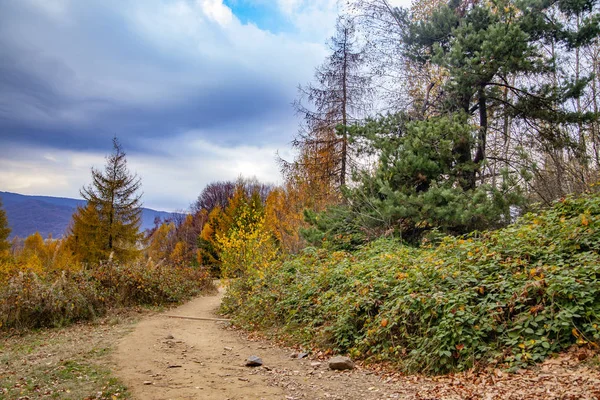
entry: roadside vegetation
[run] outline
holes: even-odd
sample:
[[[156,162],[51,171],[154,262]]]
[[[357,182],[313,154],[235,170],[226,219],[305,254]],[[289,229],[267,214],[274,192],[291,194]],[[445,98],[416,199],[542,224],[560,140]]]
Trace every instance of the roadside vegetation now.
[[[440,237],[437,243],[427,242],[419,248],[407,246],[394,239],[379,239],[353,252],[308,248],[300,255],[282,263],[273,264],[262,273],[250,275],[233,283],[224,303],[224,311],[233,314],[240,325],[287,337],[305,345],[349,354],[357,358],[391,363],[405,372],[441,374],[490,365],[513,370],[542,361],[547,357],[575,345],[597,349],[600,335],[600,194],[561,200],[544,212],[527,214],[513,225],[495,231],[475,232],[463,237]]]
[[[194,296],[214,290],[209,274],[205,270],[189,267],[177,267],[141,262],[134,262],[127,264],[120,264],[113,262],[106,262],[91,268],[87,268],[76,271],[66,271],[45,275],[41,275],[31,271],[19,272],[5,281],[0,289],[0,324],[3,329],[18,329],[65,326],[77,321],[90,320],[105,314],[110,308],[143,305],[151,306],[177,304]]]

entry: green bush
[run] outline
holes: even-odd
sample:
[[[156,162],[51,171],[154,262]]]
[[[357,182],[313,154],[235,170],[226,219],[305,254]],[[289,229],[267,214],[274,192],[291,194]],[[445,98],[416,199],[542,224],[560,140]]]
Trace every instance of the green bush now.
[[[419,249],[404,246],[393,240],[378,240],[353,253],[308,249],[301,255],[271,269],[262,279],[254,277],[251,283],[240,281],[233,284],[246,288],[245,292],[234,289],[224,302],[224,310],[233,314],[237,322],[249,328],[272,330],[306,344],[311,344],[371,360],[396,363],[405,372],[442,373],[493,364],[513,369],[535,363],[574,344],[596,346],[600,341],[600,195],[589,195],[576,199],[570,197],[544,212],[526,215],[513,225],[501,230],[474,234],[461,238],[446,237],[436,246],[423,246]]]
[[[139,305],[160,305],[177,303],[213,288],[208,271],[203,269],[187,267],[176,267],[159,264],[134,263],[126,265],[109,262],[77,272],[63,271],[42,278],[32,272],[21,272],[9,279],[0,289],[0,328],[8,329],[13,328],[17,329],[62,326],[80,320],[87,320],[103,314],[111,307]]]

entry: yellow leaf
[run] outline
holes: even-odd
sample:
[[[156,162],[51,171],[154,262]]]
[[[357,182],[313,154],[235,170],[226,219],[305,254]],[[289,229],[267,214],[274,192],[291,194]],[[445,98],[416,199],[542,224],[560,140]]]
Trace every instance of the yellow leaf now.
[[[381,320],[381,326],[385,328],[388,324],[388,320],[385,318]]]
[[[585,215],[582,215],[582,224],[583,226],[587,226],[589,225],[589,221]]]

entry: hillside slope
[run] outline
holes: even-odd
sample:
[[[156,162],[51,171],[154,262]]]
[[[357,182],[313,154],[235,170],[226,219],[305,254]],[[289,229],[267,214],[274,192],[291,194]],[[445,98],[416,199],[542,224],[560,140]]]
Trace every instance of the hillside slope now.
[[[44,196],[32,196],[0,191],[0,197],[7,215],[9,225],[12,230],[11,238],[16,236],[24,238],[38,231],[44,238],[51,234],[54,238],[63,236],[66,232],[72,216],[78,206],[85,204],[85,200]],[[162,219],[171,217],[178,214],[143,208],[141,230],[153,228],[155,218],[158,217]]]
[[[241,279],[233,281],[224,300],[223,311],[230,313],[238,324],[247,328],[271,331],[305,345],[348,354],[356,358],[397,364],[399,369],[408,373],[444,374],[489,365],[514,370],[542,361],[550,355],[574,346],[598,350],[600,346],[600,194],[591,194],[576,198],[566,198],[545,211],[525,215],[512,225],[496,231],[477,232],[465,237],[444,237],[439,244],[425,243],[418,249],[389,238],[379,239],[352,253],[323,249],[307,248],[299,255],[249,273]]]

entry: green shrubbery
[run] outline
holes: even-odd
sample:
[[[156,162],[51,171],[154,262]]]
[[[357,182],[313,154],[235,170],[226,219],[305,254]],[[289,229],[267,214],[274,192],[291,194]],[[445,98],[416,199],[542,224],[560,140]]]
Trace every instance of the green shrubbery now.
[[[570,198],[558,203],[550,210],[537,214],[529,214],[507,228],[458,238],[446,237],[437,245],[424,245],[419,249],[404,246],[393,240],[378,240],[353,253],[308,249],[301,255],[280,265],[273,265],[263,278],[256,276],[235,282],[224,303],[224,310],[233,314],[237,322],[250,328],[275,330],[297,340],[370,360],[396,362],[402,370],[411,372],[442,373],[493,364],[514,368],[541,361],[550,354],[575,344],[596,346],[600,339],[600,195],[589,195],[578,199]]]
[[[94,267],[78,271],[60,271],[42,277],[34,272],[21,272],[4,282],[0,288],[0,328],[34,328],[48,326],[61,326],[79,320],[86,320],[102,314],[110,307],[137,305],[160,305],[180,302],[213,287],[207,270],[188,267],[175,267],[168,265],[145,263],[132,263],[124,266],[110,261]]]

